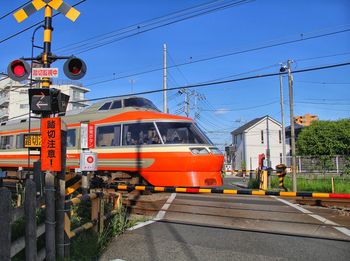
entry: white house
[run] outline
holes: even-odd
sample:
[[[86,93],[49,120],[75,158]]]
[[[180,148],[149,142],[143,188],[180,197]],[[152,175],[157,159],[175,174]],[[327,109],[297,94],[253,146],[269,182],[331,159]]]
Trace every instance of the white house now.
[[[232,143],[231,148],[227,151],[231,151],[231,157],[232,168],[235,170],[239,170],[243,168],[250,169],[256,169],[259,165],[259,155],[264,154],[267,160],[269,153],[270,155],[270,166],[273,168],[282,162],[282,128],[279,122],[269,116],[263,116],[265,117],[257,118],[247,123],[231,132],[232,138]]]
[[[0,78],[0,122],[15,118],[27,118],[29,110],[28,85],[29,84],[16,82],[8,78]],[[68,104],[67,111],[78,110],[85,108],[89,104],[86,102],[80,102],[85,99],[85,94],[91,90],[83,87],[80,84],[74,83],[58,81],[50,87],[59,89],[65,94],[70,95],[70,103]]]

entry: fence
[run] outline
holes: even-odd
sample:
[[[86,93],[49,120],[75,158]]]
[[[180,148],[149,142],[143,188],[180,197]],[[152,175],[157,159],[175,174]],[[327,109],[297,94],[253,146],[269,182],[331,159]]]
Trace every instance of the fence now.
[[[335,174],[333,173],[342,174],[350,172],[350,156],[321,156],[317,157],[313,156],[296,156],[297,172],[300,173],[330,173]],[[286,160],[287,165],[289,168],[291,167],[292,157],[287,155]]]
[[[336,156],[296,156],[296,168],[298,173],[305,174],[323,174],[327,173],[336,174],[350,174],[350,155],[340,155]],[[232,168],[228,166],[230,164],[226,164],[225,168],[230,172],[241,172],[241,165],[246,166],[246,170],[253,170],[257,169],[259,159],[256,157],[251,157],[248,162],[232,164]],[[282,157],[271,157],[270,159],[272,168],[275,169],[276,165],[282,163]],[[292,156],[286,156],[286,164],[288,168],[287,171],[291,171],[292,163]],[[238,166],[238,169],[235,169],[234,166]]]
[[[56,241],[56,250],[58,255],[68,257],[70,252],[69,248],[71,239],[86,230],[93,229],[98,233],[102,233],[104,229],[105,221],[114,215],[118,213],[121,205],[121,194],[112,190],[102,189],[98,191],[71,199],[64,202],[64,213],[60,209],[56,210],[56,215],[60,214],[64,214],[64,223],[59,227],[59,219],[56,220],[56,233],[50,233],[47,229],[44,223],[36,225],[36,210],[42,205],[39,198],[36,197],[36,184],[31,180],[27,178],[25,188],[25,195],[24,206],[15,208],[11,207],[11,193],[9,189],[5,187],[0,187],[0,260],[9,260],[25,249],[26,260],[43,260],[48,257],[48,248],[53,248],[47,244],[54,244],[53,249],[55,249],[55,234],[57,238],[59,233],[63,233],[64,237],[62,241]],[[70,222],[71,207],[79,204],[84,201],[91,201],[91,221],[71,230],[71,220]],[[11,226],[14,222],[24,218],[25,220],[25,235],[11,242]],[[45,234],[46,239],[46,247],[37,251],[37,239]],[[105,203],[111,204],[112,208],[106,214],[105,209]],[[55,261],[55,253],[51,253],[54,257],[50,259]],[[60,227],[62,228],[62,231],[58,231]],[[64,253],[58,253],[60,250]],[[46,223],[48,222],[46,216]]]

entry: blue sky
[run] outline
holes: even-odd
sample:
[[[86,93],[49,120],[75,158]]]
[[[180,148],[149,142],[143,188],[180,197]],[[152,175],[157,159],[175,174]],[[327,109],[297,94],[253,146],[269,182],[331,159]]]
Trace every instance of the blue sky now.
[[[350,61],[350,31],[284,45],[198,62],[197,60],[279,43],[350,29],[350,0],[325,0],[293,1],[257,0],[185,20],[142,33],[144,21],[201,5],[208,3],[212,5],[228,4],[234,1],[191,1],[187,0],[175,1],[166,0],[132,1],[96,1],[88,0],[76,7],[82,14],[74,24],[60,14],[53,20],[53,52],[58,55],[66,55],[75,54],[85,60],[88,66],[88,73],[81,81],[90,91],[88,98],[134,93],[162,88],[162,70],[144,74],[137,73],[162,67],[163,55],[163,43],[167,43],[168,53],[168,65],[172,66],[193,61],[189,65],[169,68],[168,87],[181,86],[224,78],[229,79],[268,73],[278,72],[280,63],[291,59],[296,61],[292,64],[292,70],[345,62]],[[204,99],[197,101],[199,116],[198,123],[207,131],[210,138],[219,145],[230,143],[230,131],[254,118],[268,114],[280,121],[279,88],[279,78],[274,77],[211,86],[195,89]],[[295,115],[301,115],[307,113],[317,114],[321,120],[348,118],[350,114],[350,66],[293,75],[294,83]],[[4,72],[10,60],[23,56],[30,56],[32,29],[16,37],[0,44],[0,72]],[[92,50],[84,52],[84,48],[71,49],[73,45],[89,38],[115,31],[132,25],[140,25],[140,33]],[[41,10],[18,25],[11,15],[0,20],[0,41],[5,38],[41,20],[44,14]],[[168,94],[170,113],[179,113],[183,107],[184,96],[173,91]],[[0,17],[25,2],[17,0],[0,1]],[[158,107],[162,109],[162,93],[157,93],[145,96],[153,101]],[[284,95],[286,111],[286,122],[289,123],[287,78],[284,78]],[[42,42],[42,30],[37,34],[37,44]],[[53,65],[62,68],[62,64],[58,62]],[[103,83],[97,82],[124,77]],[[72,5],[79,1],[65,1]],[[88,44],[97,44],[90,40]],[[194,107],[194,98],[190,101]],[[135,27],[128,28],[135,32]]]

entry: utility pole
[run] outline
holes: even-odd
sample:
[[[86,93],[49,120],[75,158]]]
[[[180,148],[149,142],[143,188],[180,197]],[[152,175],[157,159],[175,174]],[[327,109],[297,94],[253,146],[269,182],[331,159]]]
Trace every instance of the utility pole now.
[[[267,149],[266,151],[268,172],[268,189],[272,188],[271,187],[271,162],[270,147],[270,143],[269,126],[269,116],[267,116],[266,119],[266,123],[267,141]]]
[[[129,82],[131,85],[131,94],[133,94],[134,90],[134,83],[136,82],[135,79],[130,79]]]
[[[286,152],[285,135],[285,131],[284,114],[284,104],[283,87],[283,83],[282,74],[279,75],[280,85],[280,97],[281,113],[282,131],[281,140],[282,138],[282,163],[285,164],[286,164]],[[280,71],[283,69],[283,71],[286,70],[282,67]]]
[[[167,48],[166,44],[163,44],[163,65],[164,63],[163,72],[163,103],[163,112],[166,113],[168,112],[167,107],[167,57],[166,52],[167,54]]]
[[[293,80],[291,72],[291,65],[292,61],[288,59],[287,66],[288,74],[289,92],[290,112],[290,124],[291,132],[292,160],[292,171],[293,191],[295,192],[297,191],[297,187],[296,170],[296,157],[295,138],[294,118],[293,103]]]
[[[186,90],[185,95],[185,113],[187,117],[189,117],[190,111],[190,95],[188,90]]]

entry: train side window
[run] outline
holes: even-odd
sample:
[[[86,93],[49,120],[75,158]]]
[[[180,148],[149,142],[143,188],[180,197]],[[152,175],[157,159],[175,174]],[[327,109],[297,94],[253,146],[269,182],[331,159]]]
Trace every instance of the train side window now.
[[[24,134],[20,134],[16,136],[16,147],[17,149],[24,148],[24,143],[23,145],[24,138]]]
[[[106,103],[102,105],[99,109],[100,110],[108,110],[111,104],[111,102],[106,102]]]
[[[123,125],[123,145],[144,145],[157,144],[161,144],[161,141],[153,123],[135,123],[133,124],[127,124]]]
[[[119,125],[113,125],[109,126],[103,126],[97,127],[97,136],[96,134],[97,139],[96,143],[97,147],[101,147],[108,146],[108,147],[113,146],[120,146],[120,136],[121,126]]]
[[[67,147],[75,147],[76,145],[76,129],[68,129],[67,132]]]
[[[1,136],[0,139],[0,149],[13,149],[14,147],[13,140],[14,142],[14,136]]]
[[[122,107],[122,105],[121,100],[117,100],[115,101],[114,101],[110,109],[117,109]]]

